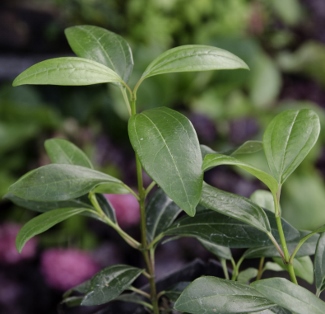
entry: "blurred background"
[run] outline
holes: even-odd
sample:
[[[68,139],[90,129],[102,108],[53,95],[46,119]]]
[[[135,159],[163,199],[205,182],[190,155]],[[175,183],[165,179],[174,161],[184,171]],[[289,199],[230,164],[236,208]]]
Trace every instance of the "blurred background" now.
[[[64,28],[84,24],[100,26],[124,36],[132,48],[135,64],[130,86],[137,81],[148,64],[162,52],[177,45],[190,44],[211,45],[226,49],[242,58],[251,67],[249,72],[244,70],[173,74],[154,77],[145,81],[137,93],[139,110],[160,106],[167,106],[182,111],[192,122],[202,143],[218,151],[232,149],[247,140],[261,140],[266,125],[280,111],[290,108],[312,108],[318,113],[323,127],[318,143],[303,163],[284,185],[282,204],[285,218],[299,229],[313,229],[325,223],[325,149],[325,114],[325,0],[151,0],[1,0],[0,5],[0,191],[1,198],[0,225],[0,313],[55,313],[63,291],[90,276],[100,268],[116,263],[140,264],[138,256],[121,242],[112,231],[99,223],[82,217],[72,218],[30,242],[22,255],[17,255],[14,246],[14,239],[20,227],[37,213],[20,208],[3,198],[9,186],[27,171],[48,163],[43,144],[46,139],[54,137],[66,138],[85,151],[97,169],[118,177],[131,186],[136,186],[133,153],[127,137],[127,113],[118,90],[104,84],[84,87],[26,86],[13,88],[11,84],[14,78],[32,64],[48,58],[73,55],[64,36]],[[169,242],[157,252],[157,273],[161,276],[180,267],[197,256],[205,259],[211,257],[197,243],[189,241]],[[220,167],[207,173],[207,180],[219,188],[249,197],[256,189],[263,188],[255,179],[235,169]],[[136,237],[138,234],[138,208],[134,199],[122,199],[112,196],[109,200],[115,205],[121,225]],[[263,165],[263,159],[256,153],[253,163]]]

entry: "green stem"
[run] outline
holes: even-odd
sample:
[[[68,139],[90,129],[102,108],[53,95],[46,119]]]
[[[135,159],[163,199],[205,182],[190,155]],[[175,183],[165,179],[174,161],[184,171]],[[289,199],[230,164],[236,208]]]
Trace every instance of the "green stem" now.
[[[265,257],[261,257],[263,258],[260,258],[260,261],[257,275],[256,280],[260,280],[262,276],[263,272],[264,265],[265,259]]]
[[[281,186],[276,196],[276,198],[274,198],[275,208],[275,217],[278,231],[282,248],[283,254],[285,256],[282,256],[284,264],[288,267],[287,268],[290,278],[293,283],[297,284],[297,281],[295,273],[293,266],[292,260],[290,259],[290,255],[288,249],[285,237],[281,220],[280,198],[281,188]]]
[[[155,279],[154,254],[154,248],[149,249],[149,245],[147,239],[147,228],[146,217],[145,202],[147,194],[143,184],[142,166],[138,156],[136,153],[136,168],[138,188],[140,212],[141,243],[142,252],[143,256],[146,266],[147,272],[149,275],[148,277],[150,289],[150,295],[153,311],[154,314],[159,314],[159,310],[157,293]],[[136,90],[134,90],[131,95],[131,114],[132,116],[136,115]]]
[[[229,275],[227,266],[226,261],[226,259],[222,258],[220,260],[222,267],[224,273],[225,279],[229,280]]]
[[[130,290],[134,292],[147,298],[148,299],[150,299],[150,295],[147,293],[141,290],[136,288],[137,287],[132,286],[128,288]]]
[[[235,279],[236,281],[239,274],[239,269],[241,265],[245,258],[243,255],[239,260],[238,259],[237,265],[233,259],[231,259],[231,260],[233,267],[233,274],[231,280],[235,281]]]

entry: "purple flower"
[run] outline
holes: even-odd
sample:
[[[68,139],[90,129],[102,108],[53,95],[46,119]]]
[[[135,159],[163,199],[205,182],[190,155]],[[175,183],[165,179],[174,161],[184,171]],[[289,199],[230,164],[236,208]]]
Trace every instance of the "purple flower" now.
[[[87,252],[76,249],[49,249],[44,251],[41,257],[41,270],[48,285],[53,288],[64,291],[69,289],[91,278],[94,274],[100,270],[97,264]]]
[[[139,223],[140,219],[140,215],[139,204],[135,196],[131,194],[106,194],[105,196],[111,204],[115,210],[116,216],[118,222],[121,227],[130,227]]]
[[[17,263],[22,260],[31,258],[35,255],[37,247],[37,242],[36,238],[30,239],[25,245],[21,253],[17,251],[15,243],[16,237],[21,227],[20,225],[12,223],[5,223],[0,226],[0,262],[8,264],[13,264]]]

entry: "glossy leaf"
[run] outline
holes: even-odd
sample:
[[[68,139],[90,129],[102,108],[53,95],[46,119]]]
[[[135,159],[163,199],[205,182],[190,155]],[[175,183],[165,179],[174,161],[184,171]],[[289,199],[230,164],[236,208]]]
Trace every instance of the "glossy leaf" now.
[[[196,213],[195,217],[190,217],[186,216],[179,219],[164,232],[165,235],[180,237],[192,237],[210,242],[219,245],[225,246],[231,248],[240,248],[259,247],[269,245],[271,245],[271,242],[266,234],[249,225],[240,221],[213,211],[205,211]]]
[[[268,309],[257,312],[251,313],[254,314],[292,314],[292,312],[288,310],[278,306],[274,306],[276,307],[272,307]]]
[[[324,313],[325,303],[318,298],[312,293],[306,289],[291,282],[286,279],[282,278],[271,278],[253,282],[251,286],[257,290],[267,298],[274,303],[295,313],[300,314],[312,313],[315,314],[320,314]]]
[[[181,209],[159,188],[152,197],[146,207],[146,215],[147,235],[147,239],[149,243],[157,236],[167,229],[173,222],[181,211]]]
[[[84,152],[82,151],[76,146],[72,143],[66,140],[62,139],[54,138],[56,139],[45,140],[45,148],[48,155],[52,163],[63,164],[68,164],[81,166],[93,169],[93,166],[91,162]]]
[[[315,277],[315,282],[317,290],[319,293],[325,290],[325,232],[323,232],[319,238],[317,245],[316,250],[314,261]]]
[[[197,136],[192,124],[185,116],[173,110],[163,107],[147,110],[130,118],[128,127],[130,139],[133,147],[146,171],[157,183],[172,200],[190,216],[194,216],[197,205],[200,199],[203,179],[202,169],[201,171],[202,160],[200,148]]]
[[[231,156],[220,154],[209,154],[205,156],[203,163],[203,170],[205,171],[217,166],[224,165],[231,165],[236,166],[246,171],[254,176],[264,183],[270,190],[274,194],[276,194],[278,188],[278,184],[276,180],[269,174],[264,171],[257,168],[251,165],[241,161]]]
[[[210,46],[198,45],[184,45],[169,50],[163,53],[149,64],[142,76],[142,80],[149,77],[160,74],[182,72],[205,71],[211,70],[234,69],[248,69],[248,67],[244,61],[226,50]]]
[[[271,172],[278,182],[281,185],[299,165],[304,159],[316,142],[318,138],[320,130],[320,124],[318,116],[314,111],[307,109],[303,109],[301,110],[286,110],[275,117],[268,126],[263,137],[263,141],[264,149],[268,164]]]
[[[253,288],[247,285],[228,280],[208,276],[196,279],[186,288],[176,302],[174,306],[176,310],[196,314],[208,314],[221,313],[225,314],[246,313],[254,312],[273,307],[275,304],[269,300]]]
[[[68,27],[65,31],[66,36],[70,46],[77,56],[95,61],[108,67],[118,74],[126,83],[130,75],[131,75],[133,67],[133,58],[131,48],[124,38],[103,28],[95,26],[85,25]]]
[[[268,218],[263,209],[248,199],[247,198],[223,191],[204,183],[202,190],[202,195],[201,199],[200,204],[207,208],[241,221],[258,229],[266,233],[270,233],[271,229]]]
[[[93,189],[98,185],[106,182],[111,184],[111,193],[121,189],[124,185],[120,180],[100,172],[87,168],[73,165],[55,164],[50,164],[31,171],[20,178],[17,182],[10,186],[9,193],[24,199],[34,201],[44,201],[48,202],[53,201],[63,201],[77,198],[87,193]]]
[[[109,68],[101,64],[91,60],[74,57],[63,57],[59,58],[49,59],[38,63],[30,67],[17,76],[13,83],[13,86],[17,86],[27,84],[49,85],[76,86],[88,85],[113,82],[119,83],[123,81],[117,74]]]
[[[95,275],[90,281],[90,285],[88,286],[88,290],[82,300],[81,305],[98,305],[106,303],[116,298],[125,290],[130,287],[133,282],[144,270],[126,265],[114,265],[104,269]]]
[[[21,252],[26,242],[33,237],[49,229],[53,226],[73,216],[84,212],[90,209],[82,208],[59,208],[61,209],[56,209],[49,212],[44,213],[32,219],[25,224],[20,230],[16,238],[16,246],[18,251]]]

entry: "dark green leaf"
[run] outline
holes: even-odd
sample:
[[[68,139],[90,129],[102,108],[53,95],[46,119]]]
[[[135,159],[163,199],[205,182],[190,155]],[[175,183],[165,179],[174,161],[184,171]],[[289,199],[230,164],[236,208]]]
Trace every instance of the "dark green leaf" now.
[[[315,277],[315,282],[317,290],[319,293],[325,290],[325,232],[323,232],[319,238],[316,249],[315,257],[314,261]]]
[[[215,153],[217,154],[209,154],[205,156],[203,163],[203,170],[205,171],[217,166],[224,165],[233,165],[238,167],[246,171],[254,176],[264,183],[271,191],[275,195],[278,189],[278,184],[276,180],[269,174],[264,171],[257,168],[251,165],[241,161],[235,158],[234,157]]]
[[[82,196],[90,191],[100,184],[106,182],[111,184],[111,193],[123,189],[124,185],[120,180],[100,172],[87,168],[73,165],[55,164],[50,164],[31,171],[20,178],[17,182],[10,186],[9,193],[24,199],[34,201],[44,201],[48,202],[53,201],[63,201],[73,199]],[[126,194],[128,191],[125,187]]]
[[[172,200],[190,216],[194,216],[197,205],[200,199],[203,179],[202,169],[201,171],[202,160],[200,148],[196,133],[190,121],[183,115],[173,110],[162,107],[145,111],[130,118],[129,123],[129,136],[133,147],[146,171],[157,183]]]
[[[195,217],[183,217],[178,220],[164,232],[165,235],[186,237],[186,236],[204,240],[215,244],[233,248],[238,248],[259,247],[267,245],[271,245],[271,242],[266,234],[266,233],[260,231],[255,228],[240,221],[212,211],[205,211],[196,213]]]
[[[17,236],[16,241],[16,246],[18,251],[21,252],[22,249],[27,241],[33,237],[49,229],[53,226],[77,214],[83,213],[85,211],[90,209],[82,208],[59,208],[61,209],[56,209],[49,212],[44,213],[34,218],[25,224],[20,230]]]
[[[13,86],[17,86],[27,84],[50,85],[60,85],[64,86],[66,85],[75,86],[88,85],[113,82],[119,83],[123,81],[117,74],[109,68],[99,63],[86,59],[74,57],[62,57],[60,58],[49,59],[36,64],[30,67],[20,74],[13,82]]]
[[[45,148],[48,155],[52,163],[63,164],[68,164],[81,166],[93,169],[93,166],[91,162],[84,152],[83,152],[76,146],[72,143],[66,140],[62,139],[54,138],[55,139],[45,140]]]
[[[106,303],[116,298],[125,290],[130,287],[133,282],[143,271],[143,270],[133,267],[126,265],[115,265],[104,269],[98,273],[91,279],[89,289],[86,293],[80,305],[98,305]]]
[[[101,208],[106,215],[112,222],[117,223],[115,211],[113,207],[103,194],[96,194],[96,197],[99,204]]]
[[[282,278],[273,278],[269,279],[266,279],[253,282],[251,286],[257,290],[267,298],[276,304],[293,312],[299,314],[313,313],[314,314],[320,314],[324,313],[325,303],[318,298],[312,293],[306,289],[291,282],[286,279]]]
[[[239,220],[256,228],[266,233],[270,233],[271,229],[268,218],[263,209],[246,198],[238,195],[222,191],[209,185],[204,182],[202,190],[202,195],[200,203],[205,207],[220,213]]]
[[[181,211],[181,209],[159,188],[152,197],[149,202],[146,208],[147,232],[147,239],[149,243],[157,236],[167,229],[173,222]]]
[[[190,283],[191,282],[180,282],[175,285],[171,287],[166,290],[165,295],[167,298],[173,302],[175,302],[179,297],[182,292]]]
[[[149,64],[142,76],[142,80],[151,76],[168,73],[202,71],[228,69],[249,69],[245,62],[231,53],[225,50],[211,46],[197,45],[183,45],[166,51]]]
[[[131,75],[133,67],[133,60],[131,48],[125,40],[120,36],[101,27],[85,25],[78,26],[70,27],[64,31],[70,46],[77,56],[95,61],[108,67],[118,74],[126,83],[130,75]]]
[[[256,290],[248,285],[241,284],[237,282],[207,276],[199,278],[192,282],[183,292],[175,304],[175,310],[184,311],[195,314],[207,314],[224,313],[222,314],[249,313],[254,312],[273,307],[275,304],[270,301]]]
[[[318,138],[320,130],[320,124],[318,116],[314,111],[307,109],[302,109],[300,110],[286,110],[275,117],[268,126],[263,137],[263,141],[264,149],[268,164],[271,172],[278,182],[281,185],[299,165],[304,159],[316,142]]]

